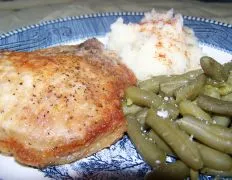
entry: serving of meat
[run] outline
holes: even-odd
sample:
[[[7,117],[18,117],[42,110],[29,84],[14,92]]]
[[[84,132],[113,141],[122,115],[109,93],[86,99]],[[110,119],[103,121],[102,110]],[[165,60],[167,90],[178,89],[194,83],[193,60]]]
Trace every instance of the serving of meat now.
[[[126,124],[121,107],[121,100],[123,96],[125,88],[136,83],[136,78],[132,72],[119,62],[119,58],[112,52],[104,49],[104,46],[97,39],[91,39],[79,45],[71,46],[63,46],[34,51],[35,52],[0,52],[0,151],[7,154],[13,155],[17,161],[23,164],[36,167],[43,167],[51,165],[68,163],[92,154],[104,148],[109,146],[121,137],[126,130]]]

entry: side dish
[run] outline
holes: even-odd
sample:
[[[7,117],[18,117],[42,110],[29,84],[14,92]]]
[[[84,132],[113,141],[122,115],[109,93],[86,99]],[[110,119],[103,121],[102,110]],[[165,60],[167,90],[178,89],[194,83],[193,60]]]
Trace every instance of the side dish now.
[[[204,56],[200,61],[202,69],[191,71],[181,75],[161,76],[157,76],[138,83],[138,86],[132,86],[126,89],[125,100],[123,104],[124,112],[127,118],[128,124],[128,134],[131,139],[146,162],[155,169],[146,176],[147,179],[163,179],[167,178],[178,179],[183,179],[189,176],[194,180],[201,173],[209,175],[232,176],[232,129],[231,125],[232,109],[232,61],[223,65],[211,58]],[[176,162],[170,164],[166,164],[166,154],[176,158]]]
[[[183,25],[183,17],[179,14],[174,14],[173,10],[163,13],[159,13],[154,10],[145,14],[145,16],[138,24],[134,23],[124,24],[122,18],[119,18],[116,22],[111,25],[111,32],[107,34],[108,38],[107,47],[120,55],[123,61],[135,74],[139,80],[144,80],[157,75],[163,75],[180,74],[192,69],[199,67],[199,60],[202,55],[202,51],[194,34],[193,30]]]

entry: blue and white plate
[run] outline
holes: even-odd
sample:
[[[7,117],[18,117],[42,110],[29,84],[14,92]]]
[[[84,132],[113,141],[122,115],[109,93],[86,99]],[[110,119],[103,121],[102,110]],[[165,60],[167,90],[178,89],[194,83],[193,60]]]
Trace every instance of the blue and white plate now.
[[[38,169],[22,166],[15,162],[13,158],[0,155],[0,180],[24,180],[31,179],[35,180],[52,178],[53,179],[94,179],[125,179],[130,180],[139,179],[143,179],[144,175],[150,170],[150,168],[136,151],[134,147],[126,135],[119,141],[110,147],[103,150],[87,158],[77,161],[73,163],[59,166],[50,167],[43,169]],[[91,37],[96,37],[104,42],[105,40],[104,36],[110,30],[110,26],[118,17],[122,17],[126,23],[133,22],[138,22],[143,17],[143,13],[133,12],[123,12],[113,13],[101,13],[72,17],[45,22],[25,27],[0,35],[0,49],[4,49],[22,51],[30,51],[35,49],[64,44],[74,44]],[[196,36],[198,37],[205,53],[215,58],[221,62],[226,62],[232,59],[232,25],[222,23],[206,19],[194,17],[184,16],[184,23],[195,31]],[[209,180],[213,178],[206,176],[201,176],[201,179]],[[167,161],[171,161],[170,157]]]

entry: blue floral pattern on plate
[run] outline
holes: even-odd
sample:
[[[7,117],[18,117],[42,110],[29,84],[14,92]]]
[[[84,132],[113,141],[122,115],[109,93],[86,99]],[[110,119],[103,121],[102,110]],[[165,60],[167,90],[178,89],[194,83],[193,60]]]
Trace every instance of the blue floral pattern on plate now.
[[[143,160],[136,150],[132,143],[131,143],[126,135],[122,139],[113,145],[87,158],[80,160],[69,165],[55,166],[40,170],[43,172],[49,177],[57,179],[61,179],[65,178],[70,179],[100,179],[104,180],[109,179],[136,179],[143,179],[145,174],[150,168]]]
[[[142,12],[112,12],[110,13],[101,13],[72,17],[68,17],[64,19],[59,19],[41,23],[25,27],[0,35],[0,49],[4,49],[22,51],[30,51],[36,49],[48,47],[91,37],[103,36],[110,31],[110,26],[118,17],[122,17],[126,23],[133,22],[137,22],[142,18],[143,14]],[[113,145],[91,156],[67,165],[54,166],[39,170],[47,177],[55,179],[73,179],[77,180],[81,179],[113,179],[111,180],[118,179],[143,179],[145,174],[151,169],[143,160],[126,135],[124,137]],[[221,50],[232,53],[232,26],[230,25],[211,20],[195,17],[184,16],[184,24],[192,28],[201,42]],[[212,177],[201,175],[199,179],[206,180],[212,179]],[[170,162],[175,160],[169,157],[166,161]]]
[[[114,12],[110,13],[99,13],[95,14],[78,16],[74,17],[68,17],[64,19],[59,19],[41,23],[25,27],[0,35],[0,49],[5,49],[23,51],[28,51],[40,48],[43,48],[60,44],[67,42],[90,37],[97,36],[102,36],[110,31],[110,25],[115,22],[118,17],[122,17],[126,23],[133,22],[138,22],[143,16],[142,12]],[[184,24],[192,28],[199,39],[202,43],[206,43],[211,45],[217,48],[223,49],[229,52],[232,52],[232,25],[197,17],[184,16]]]

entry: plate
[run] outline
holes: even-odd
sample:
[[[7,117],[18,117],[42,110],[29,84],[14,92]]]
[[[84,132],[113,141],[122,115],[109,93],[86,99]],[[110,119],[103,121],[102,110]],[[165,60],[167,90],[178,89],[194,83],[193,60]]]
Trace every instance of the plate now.
[[[70,164],[49,167],[42,169],[31,168],[20,165],[15,162],[13,158],[0,155],[0,180],[6,180],[21,179],[25,180],[30,179],[77,179],[128,179],[143,179],[144,176],[151,168],[146,164],[138,153],[137,153],[135,148],[126,135],[124,137],[113,145],[91,156]],[[0,35],[0,49],[4,49],[22,51],[31,51],[36,49],[59,45],[70,44],[75,44],[91,37],[95,37],[104,42],[105,40],[104,35],[110,31],[110,26],[118,17],[122,17],[125,23],[134,22],[138,22],[143,16],[144,12],[113,12],[109,13],[100,13],[66,18],[49,21],[25,27]],[[224,63],[232,59],[232,25],[206,19],[196,17],[184,16],[184,24],[192,28],[199,39],[204,53],[209,55]],[[206,180],[211,179],[214,177],[204,176],[199,177]],[[166,161],[174,161],[169,156]]]

